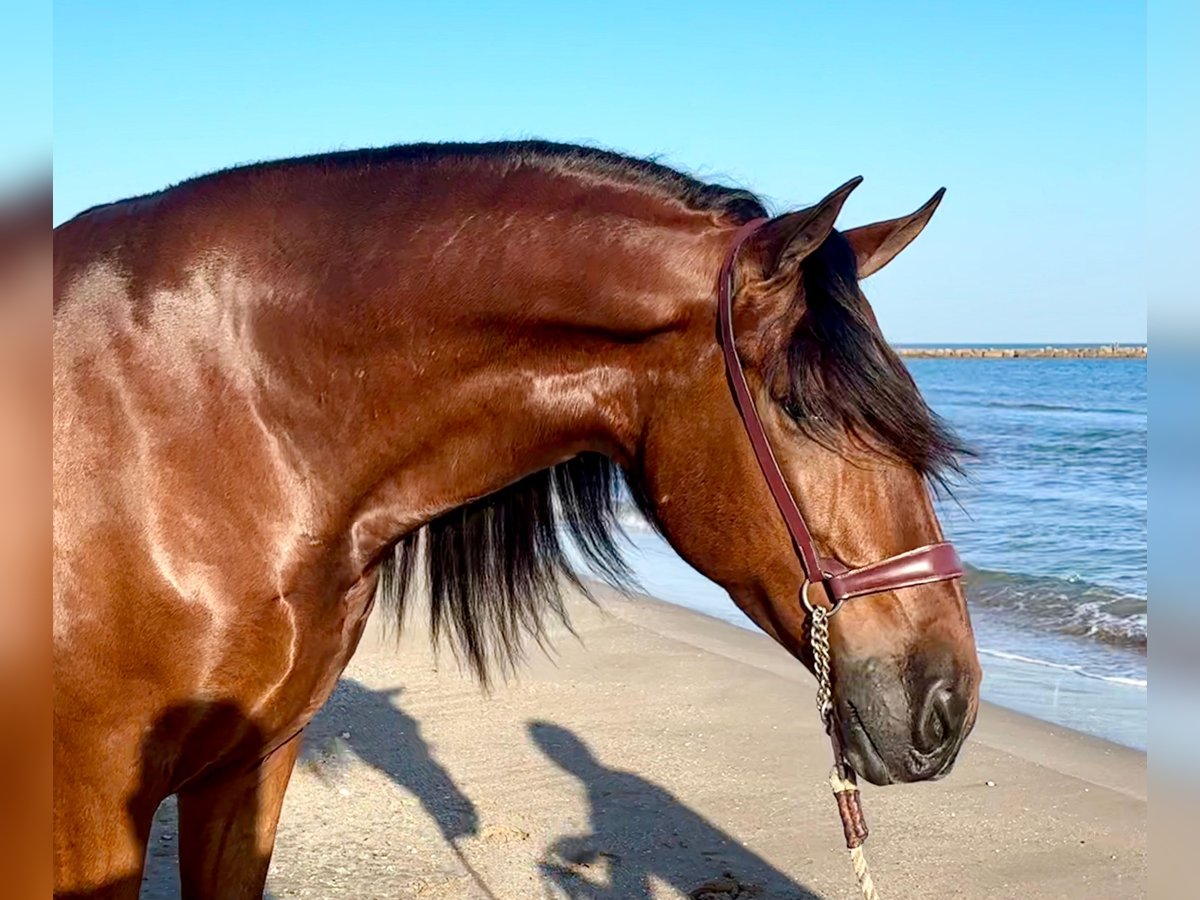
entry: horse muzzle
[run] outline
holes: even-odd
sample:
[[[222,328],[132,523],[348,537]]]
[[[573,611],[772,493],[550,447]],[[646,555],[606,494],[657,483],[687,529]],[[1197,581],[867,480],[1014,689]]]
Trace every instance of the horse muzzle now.
[[[951,660],[944,655],[934,663],[913,668],[924,671],[918,676],[904,674],[893,664],[872,658],[861,661],[839,659],[834,692],[834,727],[838,729],[844,754],[854,770],[875,785],[938,779],[949,772],[975,720],[977,709],[976,677],[970,672],[958,672]]]

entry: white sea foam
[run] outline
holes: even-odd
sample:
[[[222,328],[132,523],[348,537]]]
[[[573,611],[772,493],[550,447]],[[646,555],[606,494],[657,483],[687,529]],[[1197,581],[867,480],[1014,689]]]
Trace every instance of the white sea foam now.
[[[1101,674],[1089,671],[1081,665],[1054,662],[1005,651],[979,647],[978,654],[1016,662],[1069,672],[1076,675],[1109,683],[1144,689],[1148,688],[1148,680],[1141,678]]]
[[[623,506],[618,513],[617,519],[622,528],[631,533],[653,533],[653,528],[637,510],[627,506]]]

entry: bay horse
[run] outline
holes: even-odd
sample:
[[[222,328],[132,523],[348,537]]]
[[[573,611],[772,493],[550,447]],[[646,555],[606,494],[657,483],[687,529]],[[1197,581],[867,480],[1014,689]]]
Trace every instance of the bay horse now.
[[[445,633],[480,679],[518,663],[524,635],[541,639],[546,615],[562,615],[570,541],[595,570],[619,583],[628,577],[615,536],[625,492],[684,559],[723,588],[756,625],[812,668],[798,595],[804,576],[732,402],[716,334],[716,277],[735,231],[767,213],[755,195],[607,151],[541,142],[411,145],[328,154],[234,168],[85,212],[55,230],[55,496],[54,869],[58,896],[137,897],[152,815],[164,797],[178,795],[180,872],[185,898],[261,897],[279,813],[304,727],[326,700],[355,649],[375,601],[399,623],[417,582],[428,592],[434,636]],[[912,215],[838,232],[833,224],[856,179],[811,207],[769,218],[742,247],[733,274],[737,350],[773,449],[822,554],[852,567],[941,539],[930,487],[956,469],[964,447],[928,406],[882,334],[858,282],[892,260],[926,226],[942,192]],[[859,773],[878,784],[935,778],[948,770],[976,717],[980,672],[964,596],[956,581],[900,589],[848,607],[831,624],[834,702],[845,751]]]

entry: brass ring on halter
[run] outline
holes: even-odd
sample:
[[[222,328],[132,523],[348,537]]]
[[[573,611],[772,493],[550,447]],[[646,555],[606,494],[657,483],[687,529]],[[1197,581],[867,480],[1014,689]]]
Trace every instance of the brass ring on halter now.
[[[814,605],[808,600],[807,591],[814,583],[806,576],[800,588],[800,597],[802,605],[806,611],[810,616],[814,613],[815,609]],[[838,599],[833,602],[831,606],[827,607],[823,607],[827,618],[832,616],[840,610],[844,602],[844,599]]]

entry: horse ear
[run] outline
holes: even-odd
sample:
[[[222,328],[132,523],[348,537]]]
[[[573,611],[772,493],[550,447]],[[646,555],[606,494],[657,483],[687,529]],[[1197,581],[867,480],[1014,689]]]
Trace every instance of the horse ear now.
[[[915,212],[907,216],[851,229],[842,233],[855,252],[859,278],[865,278],[881,269],[919,235],[937,208],[945,192],[945,188],[940,188],[928,202]]]
[[[806,209],[776,217],[763,225],[754,238],[763,253],[763,271],[766,278],[772,279],[780,275],[792,275],[804,258],[820,246],[832,231],[837,217],[847,197],[862,180],[861,176],[852,179],[833,191],[817,204]]]

